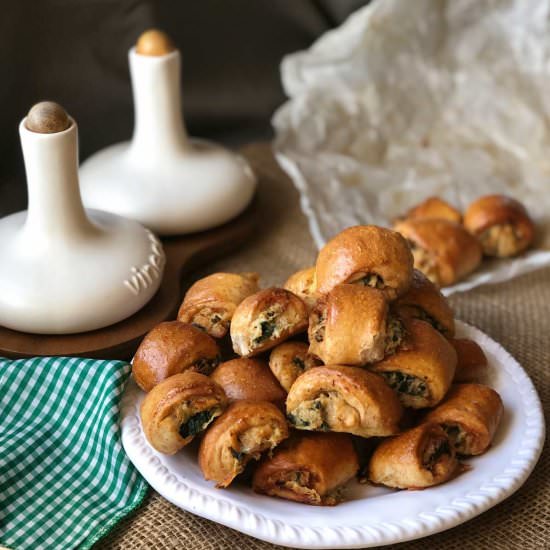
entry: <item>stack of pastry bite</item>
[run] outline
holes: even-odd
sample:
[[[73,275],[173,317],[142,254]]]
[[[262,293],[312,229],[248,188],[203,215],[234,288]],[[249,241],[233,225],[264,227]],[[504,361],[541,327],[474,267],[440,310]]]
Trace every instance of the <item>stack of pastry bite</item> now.
[[[257,492],[310,504],[333,505],[343,498],[342,486],[361,472],[363,480],[395,488],[423,488],[439,484],[457,475],[462,467],[457,457],[481,454],[489,447],[502,414],[502,401],[494,390],[476,382],[487,365],[484,353],[474,341],[454,338],[455,327],[452,309],[434,284],[414,267],[409,242],[396,231],[374,226],[357,226],[346,229],[325,245],[319,254],[315,266],[293,274],[281,288],[258,289],[258,275],[217,273],[196,282],[187,292],[176,321],[163,323],[146,335],[135,356],[133,366],[135,380],[147,393],[141,408],[142,427],[151,445],[162,453],[174,454],[199,436],[198,461],[205,478],[225,488],[253,462],[252,485]],[[229,335],[235,357],[221,363],[221,348]]]

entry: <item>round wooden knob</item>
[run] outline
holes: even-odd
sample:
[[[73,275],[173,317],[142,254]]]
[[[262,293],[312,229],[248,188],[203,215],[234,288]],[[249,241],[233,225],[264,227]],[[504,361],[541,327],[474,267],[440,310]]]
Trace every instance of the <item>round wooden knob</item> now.
[[[147,56],[160,56],[168,54],[176,49],[173,43],[167,34],[157,29],[151,29],[144,32],[139,38],[136,45],[136,53]]]
[[[69,127],[70,123],[69,117],[63,107],[54,102],[48,101],[36,103],[29,111],[25,123],[28,130],[39,133],[55,133],[63,131]]]

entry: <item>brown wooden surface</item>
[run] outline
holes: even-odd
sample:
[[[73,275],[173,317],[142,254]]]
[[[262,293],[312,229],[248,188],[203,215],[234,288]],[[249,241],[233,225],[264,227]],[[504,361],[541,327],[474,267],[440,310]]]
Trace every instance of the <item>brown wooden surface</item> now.
[[[129,318],[114,325],[93,331],[70,335],[38,335],[23,333],[0,327],[0,356],[15,358],[35,356],[79,356],[96,358],[129,359],[133,354],[143,336],[158,323],[175,317],[182,298],[181,280],[184,274],[208,261],[221,256],[237,248],[252,236],[256,224],[257,204],[256,199],[244,213],[234,220],[222,226],[208,231],[186,236],[164,238],[163,243],[167,260],[162,283],[158,291],[150,302],[141,310]]]

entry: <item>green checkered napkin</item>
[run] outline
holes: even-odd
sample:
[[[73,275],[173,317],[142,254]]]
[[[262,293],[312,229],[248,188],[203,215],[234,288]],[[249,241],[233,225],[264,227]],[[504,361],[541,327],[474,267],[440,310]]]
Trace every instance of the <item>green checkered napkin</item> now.
[[[118,423],[120,398],[131,369],[126,362],[71,358],[39,358],[11,361],[0,358],[0,546],[22,550],[89,548],[122,518],[136,508],[145,496],[147,485],[129,461],[122,448]]]

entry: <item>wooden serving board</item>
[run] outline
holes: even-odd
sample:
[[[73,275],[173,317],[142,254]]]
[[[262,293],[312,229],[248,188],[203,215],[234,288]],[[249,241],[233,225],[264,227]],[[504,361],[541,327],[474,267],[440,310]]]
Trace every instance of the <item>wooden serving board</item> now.
[[[68,335],[39,335],[20,332],[0,327],[0,356],[14,358],[38,356],[78,356],[95,358],[130,359],[145,334],[160,322],[175,318],[183,295],[181,285],[183,274],[208,261],[221,256],[240,246],[253,234],[256,224],[258,207],[256,199],[239,217],[224,225],[208,231],[180,237],[170,237],[162,240],[166,255],[166,266],[161,286],[153,298],[145,307],[129,318],[116,324],[90,332]]]

